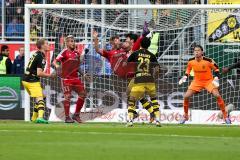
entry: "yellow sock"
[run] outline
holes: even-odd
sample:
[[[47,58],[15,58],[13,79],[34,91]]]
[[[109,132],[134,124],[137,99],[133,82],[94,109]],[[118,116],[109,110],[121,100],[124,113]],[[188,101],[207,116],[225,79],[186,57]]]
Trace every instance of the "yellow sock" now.
[[[134,117],[132,112],[129,112],[128,110],[128,119],[129,121],[133,121],[133,117]]]
[[[135,108],[135,102],[131,100],[128,100],[128,119],[129,121],[133,121]]]
[[[154,113],[156,121],[160,121],[160,112],[158,107],[158,111],[154,111]]]
[[[43,118],[44,114],[45,102],[42,100],[41,100],[37,102],[39,103],[37,105],[38,111],[38,118]]]
[[[35,105],[33,110],[33,114],[32,115],[31,120],[34,121],[36,120],[38,116],[38,112],[37,105]]]
[[[156,121],[160,121],[160,117],[159,104],[156,98],[154,97],[155,98],[151,98],[151,100],[153,107],[153,111]]]
[[[38,118],[43,118],[44,114],[44,110],[39,110],[38,113]]]

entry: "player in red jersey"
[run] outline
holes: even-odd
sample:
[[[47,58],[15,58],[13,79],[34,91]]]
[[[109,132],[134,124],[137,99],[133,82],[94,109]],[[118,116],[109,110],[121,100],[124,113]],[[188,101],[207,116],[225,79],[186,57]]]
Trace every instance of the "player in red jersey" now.
[[[81,109],[83,106],[85,99],[86,95],[84,87],[84,85],[80,79],[79,78],[78,74],[80,63],[80,59],[81,55],[78,51],[74,50],[76,49],[75,41],[74,37],[70,35],[66,37],[66,44],[67,48],[65,49],[57,56],[55,65],[57,69],[57,70],[61,72],[60,75],[62,79],[62,89],[64,93],[64,99],[65,97],[64,103],[65,119],[65,123],[74,123],[74,121],[81,123],[80,114]],[[71,92],[74,91],[78,94],[78,100],[77,100],[75,112],[71,119],[70,114],[70,106]]]
[[[112,50],[108,51],[103,49],[99,49],[98,33],[95,30],[93,33],[94,45],[95,51],[108,60],[114,73],[119,77],[126,79],[127,78],[132,78],[129,82],[129,84],[126,92],[128,97],[130,92],[130,91],[134,83],[135,64],[131,64],[125,65],[127,61],[128,58],[132,52],[137,50],[140,49],[140,45],[142,40],[149,32],[148,27],[147,29],[147,25],[145,22],[142,35],[139,37],[135,34],[131,34],[126,35],[126,41],[120,45],[119,37],[115,38],[115,39],[111,37],[110,42],[112,46]],[[151,103],[145,98],[143,98],[139,101],[143,104],[142,105],[146,110],[150,111],[152,107]],[[150,118],[151,123],[154,118],[154,115],[152,114],[151,113]],[[138,115],[138,114],[135,110],[134,115],[135,119]]]
[[[127,67],[125,67],[123,66],[123,62],[127,60],[129,53],[130,55],[131,46],[132,46],[131,42],[125,42],[121,44],[118,37],[117,36],[113,36],[116,38],[114,40],[111,36],[112,41],[111,39],[112,50],[108,51],[104,49],[100,49],[98,45],[99,45],[98,36],[98,34],[95,30],[93,33],[94,43],[94,45],[95,51],[108,60],[114,73],[118,76],[122,78],[126,78],[128,72]]]
[[[118,76],[122,78],[130,78],[132,70],[135,67],[126,66],[122,65],[125,63],[123,62],[127,62],[127,59],[132,52],[140,49],[140,45],[143,38],[147,36],[146,35],[150,33],[150,32],[147,27],[147,23],[145,22],[144,24],[143,31],[141,36],[139,36],[135,34],[130,33],[126,35],[126,40],[122,45],[118,36],[114,36],[110,38],[110,43],[112,46],[112,50],[108,51],[104,49],[100,49],[98,45],[99,45],[98,37],[98,33],[95,31],[93,31],[93,35],[94,45],[95,51],[108,60],[114,73]],[[132,74],[132,78],[133,76],[135,74]],[[130,74],[127,73],[129,72]]]

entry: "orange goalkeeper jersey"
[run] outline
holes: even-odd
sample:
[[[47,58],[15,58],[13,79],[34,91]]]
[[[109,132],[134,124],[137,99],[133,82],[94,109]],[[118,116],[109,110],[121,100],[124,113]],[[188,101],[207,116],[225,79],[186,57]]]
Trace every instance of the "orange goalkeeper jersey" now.
[[[192,69],[194,73],[194,80],[197,81],[207,81],[213,79],[212,70],[216,71],[214,72],[219,72],[219,67],[217,65],[211,58],[203,57],[202,60],[198,61],[194,57],[189,60],[187,65],[186,74],[189,75]]]

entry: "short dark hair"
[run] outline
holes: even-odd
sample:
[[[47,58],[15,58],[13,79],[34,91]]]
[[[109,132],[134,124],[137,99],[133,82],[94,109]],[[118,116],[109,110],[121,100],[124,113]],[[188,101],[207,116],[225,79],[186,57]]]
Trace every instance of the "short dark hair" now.
[[[196,44],[193,48],[194,51],[195,49],[196,48],[200,48],[201,50],[202,51],[203,51],[203,47],[202,46],[197,44],[197,46]]]
[[[148,48],[151,44],[151,42],[149,38],[145,37],[144,37],[141,42],[141,47],[145,49],[149,49]]]
[[[138,38],[138,35],[137,34],[129,33],[130,34],[126,34],[125,37],[128,38],[129,36],[130,40],[134,40],[132,41],[136,42]]]
[[[112,36],[110,37],[110,41],[114,41],[115,39],[119,39],[119,36],[117,35]]]
[[[10,48],[6,45],[2,45],[1,48],[1,52],[7,50],[5,49],[9,49]]]
[[[36,45],[38,49],[41,49],[42,48],[42,44],[43,46],[44,44],[46,40],[47,39],[41,38],[38,40],[37,39]]]

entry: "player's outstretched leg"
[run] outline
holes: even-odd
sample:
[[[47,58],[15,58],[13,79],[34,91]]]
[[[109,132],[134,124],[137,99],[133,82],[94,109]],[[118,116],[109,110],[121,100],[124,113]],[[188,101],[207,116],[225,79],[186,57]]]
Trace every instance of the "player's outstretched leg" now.
[[[38,100],[37,104],[38,116],[38,117],[35,122],[37,123],[41,123],[48,124],[48,121],[43,118],[44,114],[45,104],[44,100],[40,99],[42,100]]]
[[[74,120],[79,123],[82,123],[82,121],[80,117],[80,112],[83,106],[85,99],[84,97],[78,97],[78,100],[77,100],[75,112],[72,118]]]

